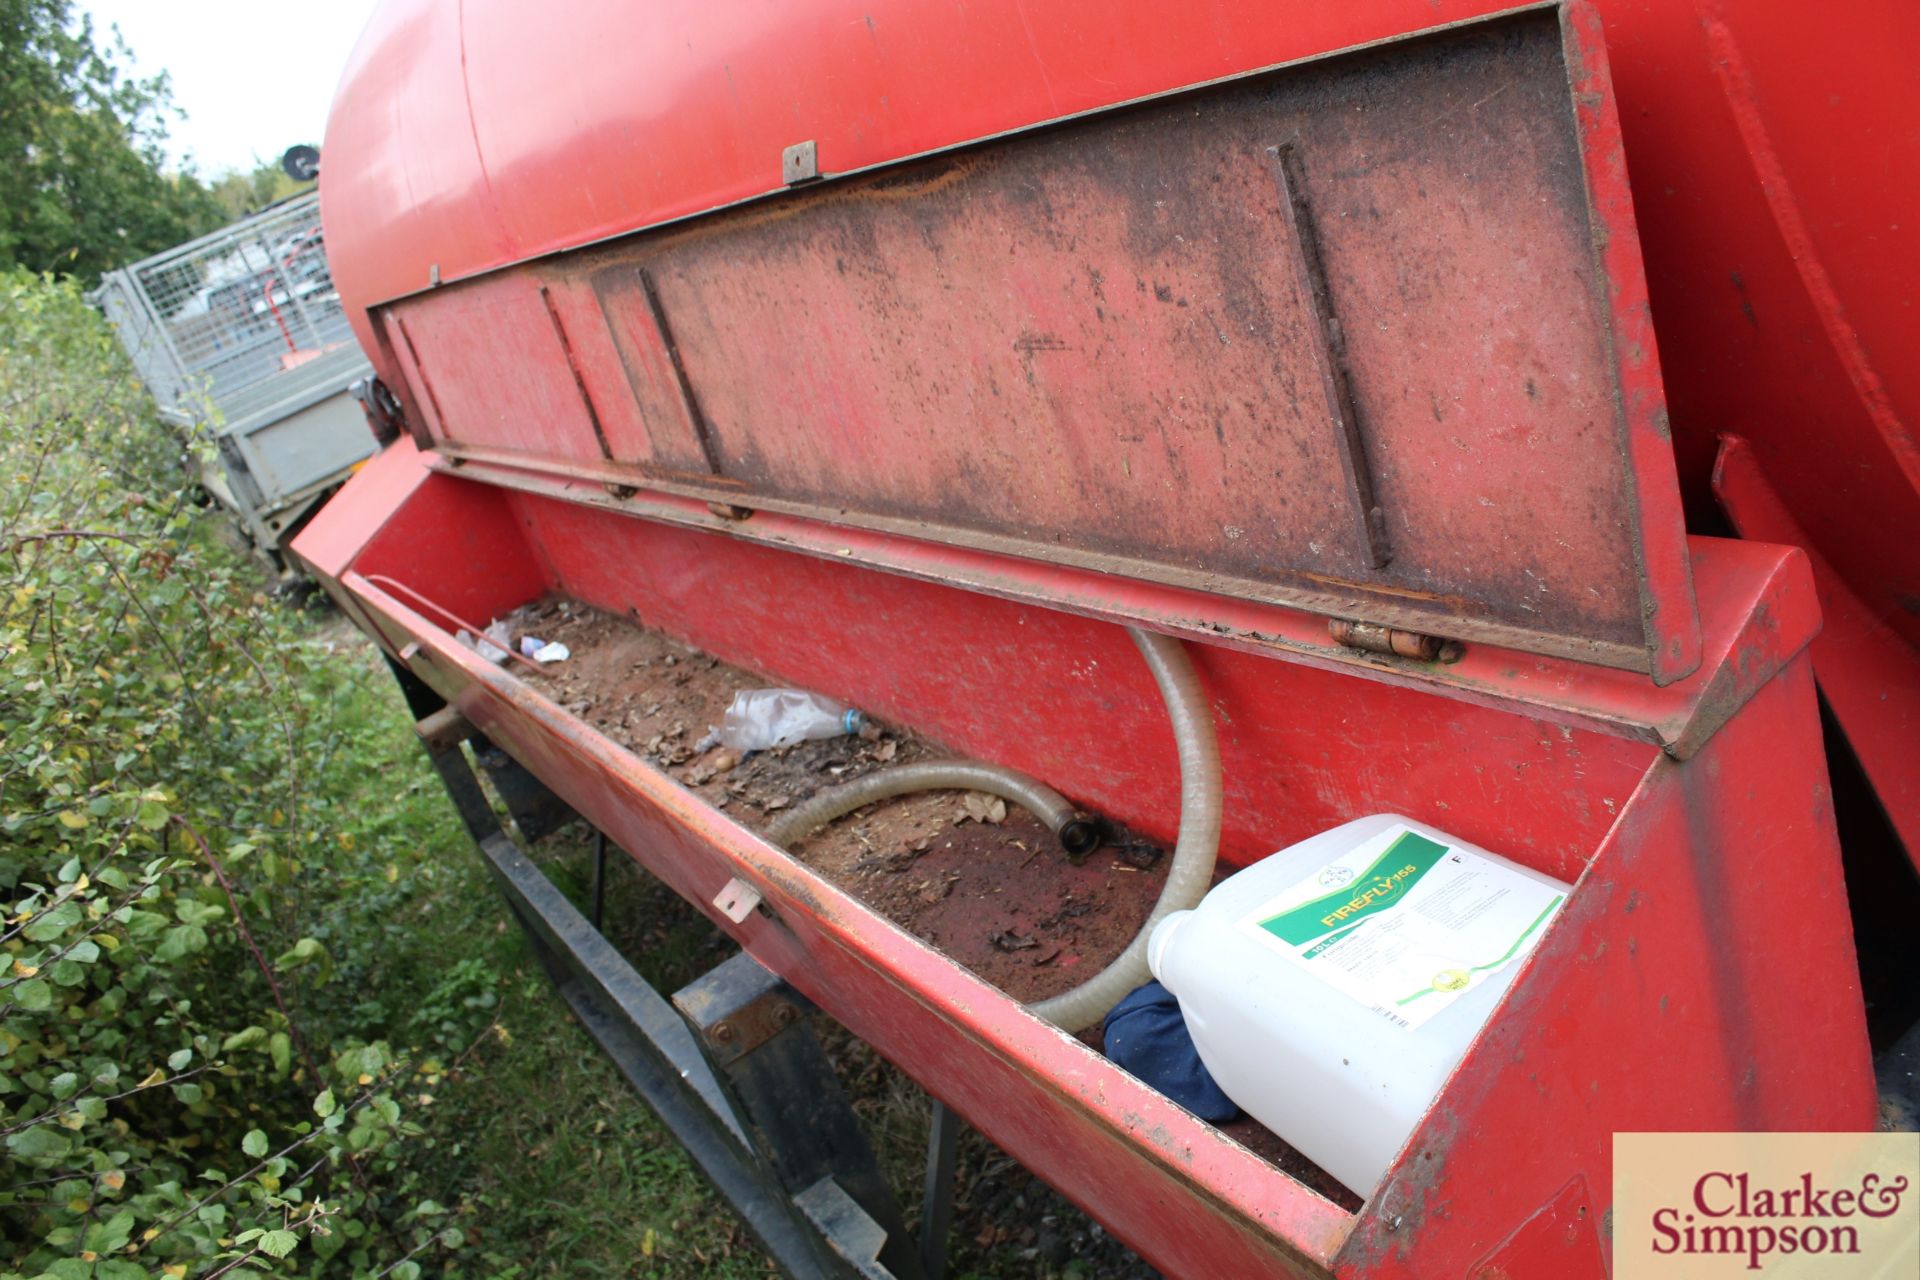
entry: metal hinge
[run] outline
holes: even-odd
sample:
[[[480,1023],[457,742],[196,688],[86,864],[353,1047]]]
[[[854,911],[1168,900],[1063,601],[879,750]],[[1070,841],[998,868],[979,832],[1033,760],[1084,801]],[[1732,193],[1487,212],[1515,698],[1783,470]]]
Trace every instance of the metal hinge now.
[[[1464,655],[1464,645],[1457,640],[1390,628],[1376,623],[1337,618],[1329,620],[1328,627],[1331,638],[1341,645],[1362,651],[1444,664],[1456,663]]]

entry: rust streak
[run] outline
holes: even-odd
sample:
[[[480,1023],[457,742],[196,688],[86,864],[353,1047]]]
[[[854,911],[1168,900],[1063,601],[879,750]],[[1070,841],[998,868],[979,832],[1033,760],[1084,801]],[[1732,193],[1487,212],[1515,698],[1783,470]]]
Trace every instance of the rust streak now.
[[[452,438],[450,426],[441,410],[439,402],[424,364],[419,356],[416,345],[403,316],[396,311],[393,315],[394,326],[405,346],[409,358],[430,406],[434,420],[439,424],[443,437],[449,442]]]
[[[653,320],[669,357],[684,406],[710,470],[716,475],[722,474],[721,458],[709,424],[692,387],[679,346],[675,340],[651,270],[643,267],[639,273],[643,291]]]
[[[1351,393],[1345,358],[1345,343],[1331,295],[1297,144],[1291,142],[1268,148],[1289,226],[1292,264],[1301,293],[1306,298],[1317,321],[1315,356],[1330,414],[1333,418],[1341,468],[1353,506],[1357,535],[1368,565],[1376,569],[1385,567],[1391,558],[1384,525],[1384,513],[1376,500],[1373,479]]]
[[[577,354],[570,341],[561,317],[553,301],[549,288],[542,283],[540,294],[556,336],[566,357],[569,370],[603,458],[612,461],[614,457],[603,429],[599,414],[584,380]]]

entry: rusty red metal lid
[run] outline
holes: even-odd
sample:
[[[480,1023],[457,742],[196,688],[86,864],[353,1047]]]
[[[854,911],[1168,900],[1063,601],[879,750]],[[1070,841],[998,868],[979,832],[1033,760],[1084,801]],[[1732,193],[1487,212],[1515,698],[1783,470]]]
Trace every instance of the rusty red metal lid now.
[[[1437,635],[1645,671],[1664,684],[1698,665],[1699,638],[1674,467],[1627,181],[1597,22],[1586,7],[1531,9],[1212,84],[867,172],[799,185],[782,195],[400,302],[409,353],[443,402],[436,439],[604,462],[727,501],[1008,552]],[[507,365],[489,328],[524,312],[517,341],[556,345]],[[525,415],[478,409],[525,400]],[[529,391],[535,362],[551,390]]]

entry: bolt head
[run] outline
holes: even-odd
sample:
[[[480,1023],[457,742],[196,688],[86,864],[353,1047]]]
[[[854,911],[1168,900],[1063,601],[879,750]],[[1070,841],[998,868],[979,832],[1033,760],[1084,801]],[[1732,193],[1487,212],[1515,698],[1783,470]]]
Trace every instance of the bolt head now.
[[[716,1042],[722,1044],[730,1043],[735,1039],[736,1031],[732,1024],[727,1022],[721,1022],[713,1027],[710,1033],[712,1039]]]

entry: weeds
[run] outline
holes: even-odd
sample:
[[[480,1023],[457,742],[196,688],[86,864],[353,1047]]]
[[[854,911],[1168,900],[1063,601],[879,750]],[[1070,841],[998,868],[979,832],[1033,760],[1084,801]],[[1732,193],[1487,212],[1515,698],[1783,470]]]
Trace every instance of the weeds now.
[[[509,921],[412,734],[398,691],[378,654],[336,617],[273,603],[186,478],[180,440],[162,428],[103,325],[68,284],[0,273],[0,1081],[0,1280],[240,1280],[273,1274],[411,1280],[423,1277],[761,1277],[771,1267],[676,1145],[572,1021]],[[1030,1193],[1041,1228],[1058,1201],[971,1134],[963,1144],[958,1276],[1094,1274],[1029,1227],[982,1220]],[[672,894],[636,871],[616,868],[608,931],[658,988],[673,991],[725,957],[724,939]],[[856,1040],[822,1028],[910,1213],[918,1191],[927,1104],[918,1090]],[[541,852],[551,875],[582,897],[586,850],[577,831]]]

